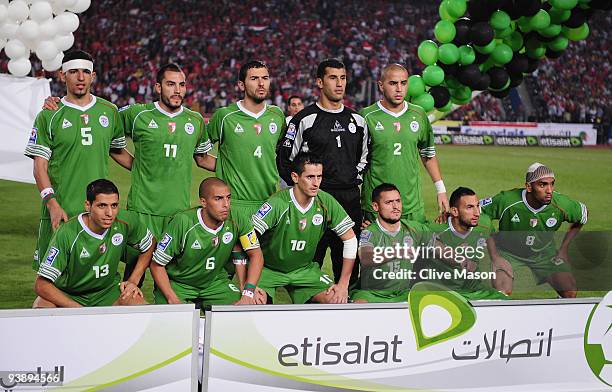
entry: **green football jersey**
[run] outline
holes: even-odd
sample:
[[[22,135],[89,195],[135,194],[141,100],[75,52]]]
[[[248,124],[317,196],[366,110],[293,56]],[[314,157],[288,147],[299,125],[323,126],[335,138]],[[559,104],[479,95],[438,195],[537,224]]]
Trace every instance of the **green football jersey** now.
[[[122,108],[120,112],[125,128],[126,135],[133,139],[135,151],[131,175],[131,185],[127,205],[129,210],[161,216],[170,216],[190,207],[190,197],[192,174],[193,155],[207,153],[212,147],[206,131],[204,119],[200,114],[184,107],[175,113],[169,113],[162,109],[157,101],[153,103],[132,105]]]
[[[370,146],[371,154],[369,168],[364,175],[362,190],[362,209],[369,212],[374,213],[371,204],[371,197],[373,189],[382,183],[391,183],[397,186],[402,196],[403,210],[406,214],[425,210],[421,192],[420,171],[420,157],[432,157],[436,154],[433,131],[426,113],[419,107],[406,102],[403,110],[396,114],[384,108],[380,102],[376,103],[362,110],[361,114],[365,118],[370,134]]]
[[[210,120],[208,128],[212,143],[219,143],[218,151],[219,155],[216,165],[216,176],[224,181],[231,187],[232,199],[263,202],[278,189],[279,177],[276,162],[276,147],[278,142],[284,134],[286,126],[284,114],[277,106],[267,105],[263,111],[256,114],[245,109],[239,101],[216,111]]]
[[[514,189],[508,191],[504,191],[492,197],[481,200],[481,210],[493,219],[499,220],[499,235],[495,236],[497,247],[516,256],[528,259],[539,256],[546,257],[555,256],[555,246],[553,233],[559,229],[563,222],[586,224],[588,216],[587,209],[585,205],[555,191],[550,204],[535,209],[528,204],[525,189]]]
[[[302,208],[295,199],[292,188],[275,193],[269,198],[252,217],[253,224],[260,237],[265,266],[270,269],[285,273],[290,272],[309,265],[313,260],[317,246],[326,229],[330,229],[340,236],[347,232],[354,224],[341,205],[330,195],[323,191],[319,191],[307,208]]]
[[[50,280],[59,289],[71,295],[82,295],[99,291],[108,288],[119,277],[118,266],[126,246],[131,246],[143,253],[151,247],[153,238],[151,232],[141,224],[136,214],[129,211],[121,211],[113,224],[102,234],[97,234],[91,231],[83,221],[83,216],[87,213],[82,213],[62,225],[56,232],[51,241],[45,258],[41,260],[38,275]]]
[[[109,150],[127,147],[122,123],[115,105],[101,98],[93,96],[91,103],[83,107],[72,104],[62,97],[57,111],[43,110],[37,115],[25,152],[26,156],[33,158],[37,156],[48,160],[48,174],[55,192],[56,199],[70,218],[84,210],[86,186],[94,180],[108,177]],[[50,214],[43,202],[41,217],[48,219]]]
[[[224,267],[229,260],[234,245],[239,243],[245,251],[259,247],[257,236],[250,222],[230,216],[220,227],[214,230],[206,226],[201,217],[201,208],[187,210],[177,214],[170,222],[166,228],[164,236],[158,244],[153,256],[153,261],[165,267],[170,280],[197,288],[204,288],[221,274],[226,275]]]

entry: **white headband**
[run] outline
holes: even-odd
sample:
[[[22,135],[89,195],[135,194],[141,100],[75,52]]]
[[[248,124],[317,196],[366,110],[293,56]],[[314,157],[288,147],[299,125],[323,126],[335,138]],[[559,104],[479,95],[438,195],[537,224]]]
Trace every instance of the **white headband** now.
[[[75,59],[66,62],[62,64],[62,71],[65,72],[72,69],[83,69],[88,70],[93,73],[93,62],[88,60],[82,59]]]

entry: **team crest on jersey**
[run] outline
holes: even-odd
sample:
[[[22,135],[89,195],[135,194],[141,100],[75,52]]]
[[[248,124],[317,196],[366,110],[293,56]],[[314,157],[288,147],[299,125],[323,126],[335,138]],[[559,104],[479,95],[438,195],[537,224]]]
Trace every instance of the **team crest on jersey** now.
[[[193,134],[195,129],[193,124],[188,122],[188,123],[185,124],[184,129],[185,131],[188,135],[192,135]]]
[[[315,214],[312,218],[312,224],[316,226],[318,226],[322,224],[323,222],[323,215],[319,214]]]
[[[531,228],[532,227],[536,227],[538,223],[538,219],[536,218],[531,218],[529,223],[530,223]]]
[[[369,241],[372,236],[372,232],[368,230],[363,230],[360,235],[360,242],[364,242],[365,243],[369,242]]]
[[[487,198],[480,200],[480,206],[483,207],[492,203],[492,198],[490,197],[488,198]]]
[[[57,256],[60,252],[58,248],[54,247],[51,247],[46,258],[45,264],[50,266],[51,265],[52,265]]]
[[[99,122],[101,126],[106,128],[107,127],[109,126],[109,120],[107,116],[103,115],[99,117]]]
[[[276,123],[273,122],[269,124],[269,131],[271,134],[275,134],[277,132],[278,128],[276,124]]]
[[[553,217],[550,218],[546,220],[546,226],[550,228],[555,226],[557,223],[557,219]]]
[[[409,235],[405,235],[403,239],[403,243],[408,247],[413,247],[414,243],[414,239]]]
[[[191,248],[192,249],[201,249],[201,245],[198,240],[196,240],[192,243]]]
[[[72,126],[72,123],[66,119],[64,117],[62,125],[62,129],[64,129],[68,128]]]
[[[166,249],[173,239],[174,238],[167,233],[165,233],[165,234],[161,241],[158,243],[157,248],[162,251],[165,251]]]
[[[33,126],[28,142],[29,145],[33,145],[36,144],[37,139],[37,135],[38,129],[34,127]]]
[[[296,128],[294,123],[290,123],[285,136],[287,139],[294,140],[296,136]]]
[[[300,220],[298,226],[300,231],[304,231],[307,225],[307,220],[308,219],[304,218]]]
[[[291,147],[291,141],[289,139],[285,139],[283,143],[283,146],[289,148]]]
[[[479,247],[483,248],[487,246],[486,243],[486,238],[482,237],[477,240],[477,247]]]
[[[518,214],[515,213],[511,220],[511,222],[516,223],[520,223],[520,219],[518,215]]]
[[[84,258],[88,258],[90,257],[90,253],[84,248],[82,248],[82,250],[80,254],[80,258],[82,259]]]
[[[102,243],[99,247],[98,249],[100,254],[104,254],[106,252],[107,248],[105,243]]]
[[[243,133],[244,131],[243,127],[238,123],[235,128],[234,131],[236,133]]]
[[[151,120],[148,125],[148,128],[158,128],[158,124],[153,120],[155,119],[151,119]]]
[[[356,133],[357,129],[356,130],[356,126],[355,124],[351,122],[348,126],[349,132],[352,133]]]
[[[222,241],[224,244],[228,244],[232,241],[233,237],[233,233],[229,232],[225,232],[222,237]]]
[[[118,246],[123,242],[123,236],[121,233],[117,233],[112,236],[111,241],[113,245]]]
[[[213,247],[217,247],[219,243],[219,238],[220,237],[216,236],[212,238],[211,241]]]
[[[375,130],[379,131],[383,131],[384,129],[384,127],[380,121],[378,121],[375,127]]]
[[[256,217],[262,219],[272,210],[272,206],[267,202],[265,202],[256,213]]]
[[[170,134],[174,134],[176,130],[176,122],[169,122],[168,125],[168,131]]]
[[[338,120],[336,120],[334,126],[331,130],[331,132],[344,132],[345,130],[345,128],[340,124]]]
[[[416,121],[412,121],[410,124],[410,129],[414,132],[418,132],[419,128],[420,127],[418,122]]]
[[[80,115],[80,118],[83,125],[88,125],[89,121],[89,115],[86,113]]]

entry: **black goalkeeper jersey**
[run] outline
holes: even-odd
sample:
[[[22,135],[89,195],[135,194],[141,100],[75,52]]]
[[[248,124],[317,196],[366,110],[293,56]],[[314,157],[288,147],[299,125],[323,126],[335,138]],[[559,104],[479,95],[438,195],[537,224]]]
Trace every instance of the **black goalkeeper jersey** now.
[[[323,162],[323,180],[321,186],[323,190],[343,189],[357,187],[362,181],[361,175],[367,166],[368,150],[368,130],[364,118],[355,111],[344,106],[338,110],[333,110],[324,109],[316,103],[302,110],[291,119],[284,138],[279,143],[277,149],[277,163],[280,176],[289,184],[293,184],[291,177],[292,162],[299,152],[309,152],[321,158]]]

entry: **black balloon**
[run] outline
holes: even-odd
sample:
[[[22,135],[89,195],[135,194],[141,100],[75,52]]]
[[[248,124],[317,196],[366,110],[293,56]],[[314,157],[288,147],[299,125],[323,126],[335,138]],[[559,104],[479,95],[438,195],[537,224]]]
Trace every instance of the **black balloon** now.
[[[488,54],[484,54],[477,51],[475,51],[475,59],[473,64],[481,64],[487,61],[488,60],[490,55]]]
[[[467,44],[471,42],[469,36],[469,32],[471,24],[470,19],[466,18],[459,18],[455,23],[456,34],[454,40],[452,41],[455,45],[459,46]]]
[[[521,15],[529,17],[534,15],[540,10],[541,6],[541,0],[515,0],[515,7],[521,11]]]
[[[470,20],[481,22],[488,21],[490,16],[493,11],[490,7],[487,0],[470,0],[467,4],[467,12],[470,16]]]
[[[468,65],[459,67],[457,75],[457,79],[463,84],[469,86],[476,80],[480,77],[480,70],[477,64],[472,64]]]
[[[488,89],[490,85],[490,80],[491,82],[490,76],[486,73],[480,73],[479,78],[478,78],[469,86],[474,90],[476,90],[483,91]]]
[[[443,107],[449,102],[450,98],[450,94],[449,90],[445,87],[441,86],[435,86],[430,88],[429,93],[434,99],[434,107],[439,108]]]
[[[523,73],[529,74],[533,73],[537,68],[539,64],[539,60],[537,59],[528,58],[528,65],[527,70]]]
[[[438,66],[443,69],[445,75],[450,75],[455,76],[457,73],[459,69],[459,64],[455,63],[451,64],[445,64],[439,61]]]
[[[511,88],[506,88],[506,89],[499,91],[489,91],[490,95],[494,96],[492,97],[500,98],[500,99],[505,97],[509,95],[510,89]]]
[[[509,75],[507,71],[503,68],[499,67],[493,67],[487,72],[491,79],[490,84],[490,89],[500,89],[504,87],[508,83]]]
[[[494,31],[492,27],[486,22],[478,22],[471,26],[469,36],[472,43],[477,46],[484,46],[490,43],[494,36]]]
[[[510,83],[509,88],[517,87],[518,86],[522,83],[523,79],[524,78],[522,73],[510,73],[509,78],[510,76]]]
[[[612,7],[612,2],[609,1],[611,0],[593,0],[587,4],[594,9],[606,10],[610,10]]]
[[[553,59],[559,58],[563,53],[565,51],[554,51],[549,49],[549,50],[546,51],[546,57]]]
[[[515,53],[512,59],[505,67],[509,74],[514,74],[526,72],[529,65],[527,56],[523,54],[519,54]]]
[[[534,35],[538,41],[543,42],[552,42],[555,38],[556,40],[556,36],[554,37],[546,37],[538,33],[537,33]]]
[[[516,4],[516,0],[505,0],[501,6],[500,4],[500,9],[504,11],[509,15],[512,20],[516,20],[522,16],[522,11]]]
[[[584,13],[580,8],[576,7],[575,8],[571,10],[571,16],[562,24],[570,28],[577,28],[583,25],[586,21],[586,17]]]

